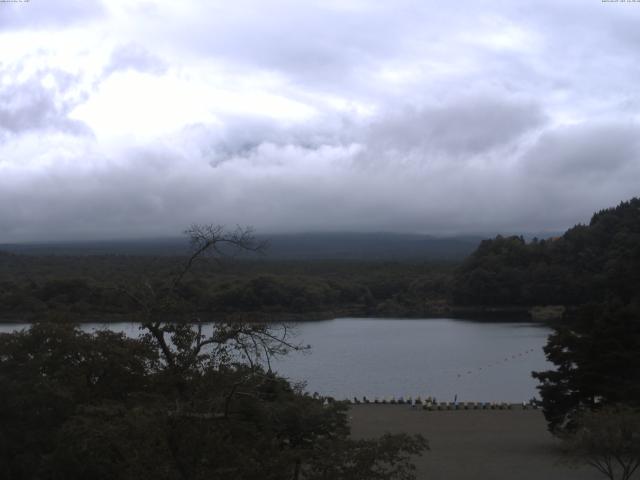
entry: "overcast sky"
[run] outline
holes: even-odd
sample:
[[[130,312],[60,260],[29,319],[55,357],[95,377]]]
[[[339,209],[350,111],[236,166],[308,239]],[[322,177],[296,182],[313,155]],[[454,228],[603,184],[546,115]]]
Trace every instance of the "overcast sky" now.
[[[591,213],[640,193],[640,3],[593,0],[443,1],[407,0],[243,1],[33,0],[21,3],[0,3],[0,242],[176,235],[193,222],[252,225],[261,233],[315,231],[395,231],[434,234],[556,231],[589,220]]]

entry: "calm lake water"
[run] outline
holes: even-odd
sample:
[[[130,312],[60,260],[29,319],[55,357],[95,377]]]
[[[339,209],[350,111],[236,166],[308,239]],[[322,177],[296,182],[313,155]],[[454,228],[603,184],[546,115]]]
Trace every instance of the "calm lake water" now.
[[[521,402],[537,396],[536,382],[531,376],[531,371],[551,369],[551,365],[545,360],[542,348],[550,331],[547,327],[532,323],[482,322],[447,319],[364,319],[343,318],[325,321],[296,323],[294,331],[296,340],[302,344],[311,344],[311,350],[303,353],[293,353],[274,362],[273,369],[294,381],[307,380],[307,390],[340,398],[362,397],[435,396],[438,401],[453,401],[455,395],[459,401],[498,401]],[[116,324],[84,324],[82,329],[91,330],[108,328],[134,336],[139,333],[137,324],[120,323]],[[0,325],[0,333],[22,328],[29,325],[6,325]]]

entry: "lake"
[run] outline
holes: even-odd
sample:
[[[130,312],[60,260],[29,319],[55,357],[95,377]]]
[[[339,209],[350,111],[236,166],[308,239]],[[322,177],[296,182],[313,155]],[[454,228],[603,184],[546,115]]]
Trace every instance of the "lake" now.
[[[531,376],[531,371],[551,369],[551,365],[545,359],[542,349],[550,332],[548,327],[534,323],[471,321],[452,319],[383,319],[341,318],[333,320],[295,323],[294,335],[298,342],[313,347],[306,353],[295,352],[273,362],[274,370],[294,381],[307,380],[307,390],[342,399],[366,395],[369,399],[396,396],[435,396],[438,401],[452,401],[457,394],[458,401],[492,401],[523,402],[537,395],[536,382]],[[129,323],[101,324],[83,324],[85,330],[108,328],[134,336],[138,334],[138,325]],[[5,324],[0,326],[0,332],[12,331],[26,326]]]

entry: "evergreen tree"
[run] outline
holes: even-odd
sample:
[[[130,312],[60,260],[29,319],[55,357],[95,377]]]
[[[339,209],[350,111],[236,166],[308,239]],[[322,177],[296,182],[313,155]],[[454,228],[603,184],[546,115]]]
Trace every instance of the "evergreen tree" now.
[[[542,399],[543,410],[551,431],[555,433],[570,431],[576,427],[578,418],[583,411],[597,409],[605,405],[624,404],[640,407],[640,309],[633,305],[588,305],[569,315],[566,324],[556,326],[544,350],[549,361],[555,365],[555,369],[543,372],[534,372],[533,376],[541,382],[539,389]]]

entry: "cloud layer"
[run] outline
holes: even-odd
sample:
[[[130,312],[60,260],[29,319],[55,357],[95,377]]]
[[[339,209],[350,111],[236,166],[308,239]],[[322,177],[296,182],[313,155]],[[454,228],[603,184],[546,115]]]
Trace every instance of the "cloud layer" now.
[[[438,2],[313,2],[275,1],[267,6],[262,2],[77,2],[64,0],[55,8],[36,2],[0,5],[2,60],[0,64],[0,242],[174,235],[192,222],[254,225],[259,231],[397,231],[435,234],[555,231],[588,220],[591,212],[639,193],[640,165],[640,104],[637,57],[640,4],[535,1],[515,3],[464,1],[448,6]]]

